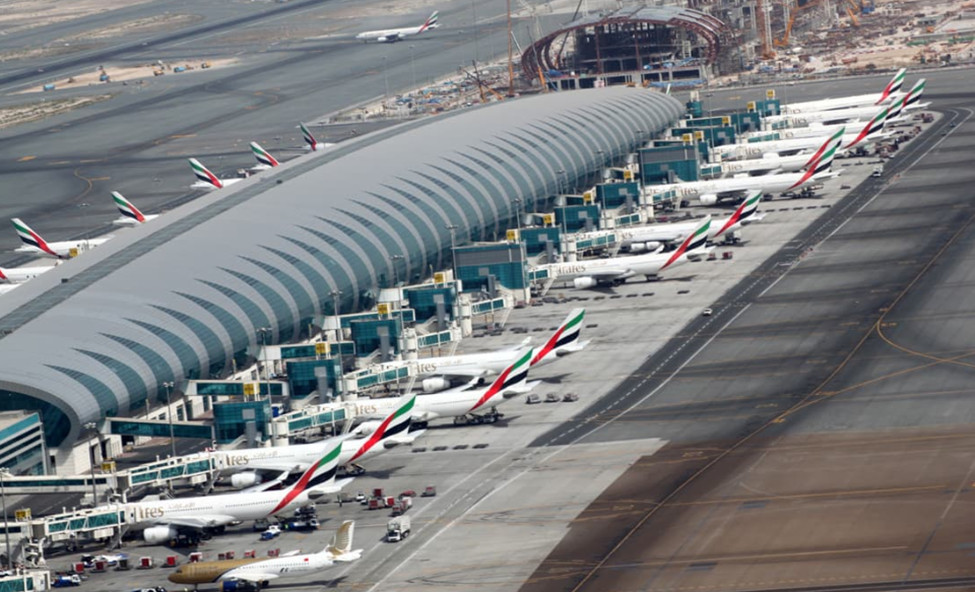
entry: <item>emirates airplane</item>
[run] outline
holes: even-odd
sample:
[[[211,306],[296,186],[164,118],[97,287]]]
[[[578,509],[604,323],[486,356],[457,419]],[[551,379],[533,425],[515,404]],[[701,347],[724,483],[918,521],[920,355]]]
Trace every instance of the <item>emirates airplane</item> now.
[[[221,531],[226,526],[239,521],[256,520],[284,514],[300,506],[311,503],[325,495],[338,492],[353,479],[334,480],[342,447],[340,442],[315,461],[292,486],[277,491],[245,492],[171,499],[144,500],[122,504],[123,521],[128,528],[143,529],[143,539],[150,544],[167,543],[178,536],[180,529]],[[100,508],[107,511],[116,507]]]
[[[117,191],[112,191],[111,193],[113,200],[121,214],[121,217],[114,220],[112,224],[135,226],[159,217],[155,214],[151,215],[144,215],[136,206]]]
[[[59,259],[69,259],[98,246],[113,238],[111,235],[99,238],[54,242],[48,242],[18,218],[13,218],[11,221],[21,240],[24,244],[15,251],[42,255]]]
[[[192,188],[213,190],[214,189],[221,189],[226,186],[236,183],[243,179],[237,178],[231,178],[223,179],[219,178],[203,165],[196,158],[189,158],[188,161],[198,181],[191,185]]]
[[[399,41],[408,37],[418,35],[432,29],[438,28],[438,12],[434,11],[428,19],[422,24],[418,26],[402,28],[370,31],[360,33],[354,38],[366,42],[373,41],[390,43]]]

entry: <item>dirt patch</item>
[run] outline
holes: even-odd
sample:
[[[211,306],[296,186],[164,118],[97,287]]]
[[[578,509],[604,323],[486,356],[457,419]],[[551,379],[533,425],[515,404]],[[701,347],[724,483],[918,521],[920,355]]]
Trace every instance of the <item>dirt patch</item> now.
[[[91,71],[87,73],[52,82],[55,88],[49,90],[60,90],[77,88],[112,82],[124,82],[149,78],[161,75],[188,75],[195,71],[211,68],[218,68],[230,66],[237,63],[237,58],[226,58],[228,59],[202,60],[198,61],[190,60],[178,63],[166,64],[143,64],[135,66],[106,66]],[[44,91],[44,85],[29,88],[19,93],[32,93]],[[107,81],[102,79],[103,75],[108,77]]]
[[[74,97],[61,99],[47,100],[16,106],[0,108],[0,129],[4,129],[21,124],[46,118],[109,99],[112,95],[106,94],[102,95],[83,97]]]

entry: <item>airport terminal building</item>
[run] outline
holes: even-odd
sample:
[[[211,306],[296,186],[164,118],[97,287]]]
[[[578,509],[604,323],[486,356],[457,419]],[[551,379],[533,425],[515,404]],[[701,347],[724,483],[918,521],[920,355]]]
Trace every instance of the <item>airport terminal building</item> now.
[[[48,448],[73,445],[87,422],[144,409],[147,400],[164,394],[163,383],[222,375],[260,341],[259,328],[271,328],[268,343],[301,338],[317,315],[333,313],[336,297],[343,313],[371,304],[379,289],[391,285],[393,276],[412,281],[448,264],[452,235],[457,244],[500,238],[522,209],[530,211],[533,203],[629,152],[680,117],[684,107],[670,96],[638,88],[615,87],[528,97],[405,124],[345,142],[328,152],[309,155],[201,198],[135,229],[120,231],[115,238],[0,298],[0,410],[40,411]]]

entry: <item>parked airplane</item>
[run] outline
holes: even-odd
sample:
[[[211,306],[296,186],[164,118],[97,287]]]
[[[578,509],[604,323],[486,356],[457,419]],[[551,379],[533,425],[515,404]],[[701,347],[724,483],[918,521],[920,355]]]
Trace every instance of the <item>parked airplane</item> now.
[[[639,253],[657,250],[665,243],[682,241],[699,226],[699,219],[687,222],[663,223],[623,228],[615,231],[618,243],[633,253]],[[760,219],[757,213],[763,193],[757,189],[747,196],[730,216],[713,219],[709,227],[708,240],[713,241],[722,236],[740,229],[742,224]]]
[[[707,206],[716,204],[719,200],[740,197],[743,193],[758,190],[764,193],[780,193],[798,188],[808,182],[831,174],[829,170],[836,152],[843,137],[844,130],[840,129],[822,144],[819,151],[810,158],[810,162],[802,172],[780,173],[758,176],[745,176],[645,186],[644,190],[654,194],[673,191],[682,199],[697,199],[700,204]]]
[[[320,552],[307,554],[290,553],[274,558],[247,558],[189,563],[179,567],[167,577],[173,583],[195,585],[231,581],[247,581],[261,587],[267,586],[271,580],[309,574],[333,567],[337,563],[346,563],[358,560],[362,553],[362,549],[352,550],[354,530],[354,521],[344,521],[334,535],[329,545]]]
[[[220,179],[194,158],[188,158],[190,165],[198,181],[191,185],[192,188],[213,189],[219,189],[237,182],[242,179],[235,178]]]
[[[831,99],[826,99],[787,104],[781,107],[780,114],[790,114],[865,106],[878,106],[892,99],[896,98],[904,81],[906,69],[901,68],[879,94],[868,94],[856,95]]]
[[[52,257],[59,259],[68,259],[76,256],[82,252],[95,248],[113,238],[111,235],[99,238],[54,242],[47,242],[22,221],[18,217],[11,220],[21,240],[24,244],[16,249],[17,252],[24,252]]]
[[[805,168],[809,165],[812,158],[812,151],[805,151],[789,156],[783,156],[773,153],[766,154],[759,158],[739,160],[732,160],[720,162],[722,177],[730,177],[745,174],[763,174],[783,172],[794,172]]]
[[[250,144],[250,148],[259,164],[251,168],[251,170],[256,171],[264,170],[278,166],[280,163],[269,153],[265,150],[256,142],[252,141]]]
[[[133,204],[117,191],[112,191],[111,194],[116,205],[122,216],[114,220],[112,224],[121,225],[138,225],[158,217],[158,215],[145,215]]]
[[[221,473],[231,473],[231,485],[239,489],[261,485],[269,487],[284,479],[288,473],[304,471],[337,442],[340,447],[338,466],[346,466],[379,454],[398,445],[410,443],[423,432],[409,432],[411,415],[416,402],[416,395],[405,395],[396,401],[397,405],[382,421],[370,426],[368,430],[360,430],[361,437],[342,436],[315,443],[289,446],[239,449],[194,455],[214,459]],[[259,470],[279,474],[279,480],[264,484]]]
[[[334,143],[326,143],[318,142],[308,129],[303,123],[298,123],[304,139],[310,151],[321,151],[334,146]]]
[[[494,375],[503,370],[524,353],[532,338],[528,338],[518,344],[496,351],[390,362],[381,364],[380,368],[389,369],[414,365],[418,374],[428,376],[437,376],[421,381],[424,392],[440,391],[449,387],[449,381],[442,376],[462,376],[473,377]],[[560,356],[580,351],[588,345],[589,341],[579,342],[585,310],[583,307],[572,310],[548,340],[536,353],[530,365],[549,362]]]
[[[49,266],[45,265],[41,266],[14,268],[0,268],[0,285],[10,286],[24,283],[48,271],[52,270],[56,266]]]
[[[417,394],[416,403],[411,415],[414,421],[422,424],[438,418],[455,417],[455,424],[490,422],[496,421],[501,415],[495,408],[505,400],[530,391],[537,383],[527,382],[528,371],[533,357],[533,349],[529,348],[522,355],[504,370],[486,387],[480,385],[482,378],[476,378],[464,386],[431,394]],[[354,402],[356,416],[374,416],[388,412],[397,400],[390,398],[381,398]]]
[[[726,145],[714,147],[714,152],[723,159],[756,157],[768,154],[775,154],[788,153],[815,148],[821,144],[821,138],[807,137]],[[886,137],[883,129],[888,109],[884,108],[878,113],[858,131],[845,134],[841,147],[841,153],[863,141],[874,141]]]
[[[635,276],[644,275],[649,281],[664,271],[688,261],[690,257],[699,255],[707,251],[707,239],[712,217],[709,215],[698,222],[694,230],[675,251],[665,253],[658,251],[646,254],[602,259],[594,259],[542,265],[537,269],[546,269],[558,279],[572,279],[574,288],[579,289],[593,288],[601,284],[618,285]]]
[[[431,15],[421,26],[382,30],[367,31],[358,34],[355,38],[367,42],[371,41],[384,42],[396,42],[410,36],[418,35],[430,29],[438,28],[438,11],[434,11]]]
[[[197,497],[139,501],[122,505],[124,522],[128,528],[143,528],[143,539],[150,544],[166,543],[177,537],[180,529],[200,530],[209,529],[222,530],[225,526],[238,521],[263,519],[290,511],[296,507],[310,503],[324,495],[340,491],[351,479],[335,481],[335,475],[342,446],[338,443],[308,468],[294,484],[285,489],[274,491],[232,493]]]
[[[757,139],[777,135],[778,139],[784,139],[814,137],[821,138],[832,134],[837,130],[844,127],[855,127],[855,123],[859,123],[859,119],[854,118],[852,123],[845,120],[840,123],[829,123],[813,122],[807,125],[801,124],[794,127],[787,127],[762,131],[748,132],[739,136],[739,143],[744,143],[748,141],[762,141]],[[871,108],[871,112],[865,116],[870,117],[876,114],[876,108]]]

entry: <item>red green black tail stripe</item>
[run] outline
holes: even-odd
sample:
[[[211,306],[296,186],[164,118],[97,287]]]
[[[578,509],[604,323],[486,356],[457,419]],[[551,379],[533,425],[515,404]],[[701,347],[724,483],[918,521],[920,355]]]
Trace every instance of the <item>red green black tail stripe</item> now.
[[[337,462],[342,446],[340,442],[316,463],[309,467],[294,485],[289,489],[275,508],[268,515],[275,514],[287,506],[304,491],[333,477],[337,469]]]
[[[299,126],[302,132],[303,137],[305,141],[310,147],[313,151],[317,149],[318,142],[307,128],[303,123],[299,123]]]
[[[762,191],[757,191],[745,198],[742,203],[719,230],[714,235],[714,237],[720,236],[724,232],[738,223],[751,217],[757,210],[759,202],[762,196]]]
[[[193,170],[196,177],[201,181],[209,184],[219,189],[224,187],[223,182],[198,161],[194,158],[190,158],[189,162]]]
[[[506,389],[525,380],[527,376],[528,371],[533,354],[533,349],[529,348],[529,350],[500,374],[469,411],[472,412],[483,406],[487,403],[496,395]]]
[[[576,309],[571,312],[568,319],[562,324],[545,344],[538,351],[531,361],[531,367],[540,362],[554,350],[561,347],[578,340],[581,330],[581,324],[585,313],[585,309]]]
[[[18,218],[13,218],[12,222],[22,242],[29,246],[36,248],[48,254],[57,258],[62,258],[59,254],[54,251],[44,240],[43,238],[32,230]]]
[[[687,237],[679,247],[659,270],[662,271],[671,265],[686,253],[705,246],[707,242],[709,229],[711,220],[711,216],[709,215],[704,218],[702,222],[692,234]]]
[[[399,433],[405,432],[409,429],[411,416],[412,411],[415,405],[416,395],[412,395],[404,404],[399,407],[383,421],[377,429],[373,431],[369,437],[349,460],[350,463],[363,455],[381,441]]]

